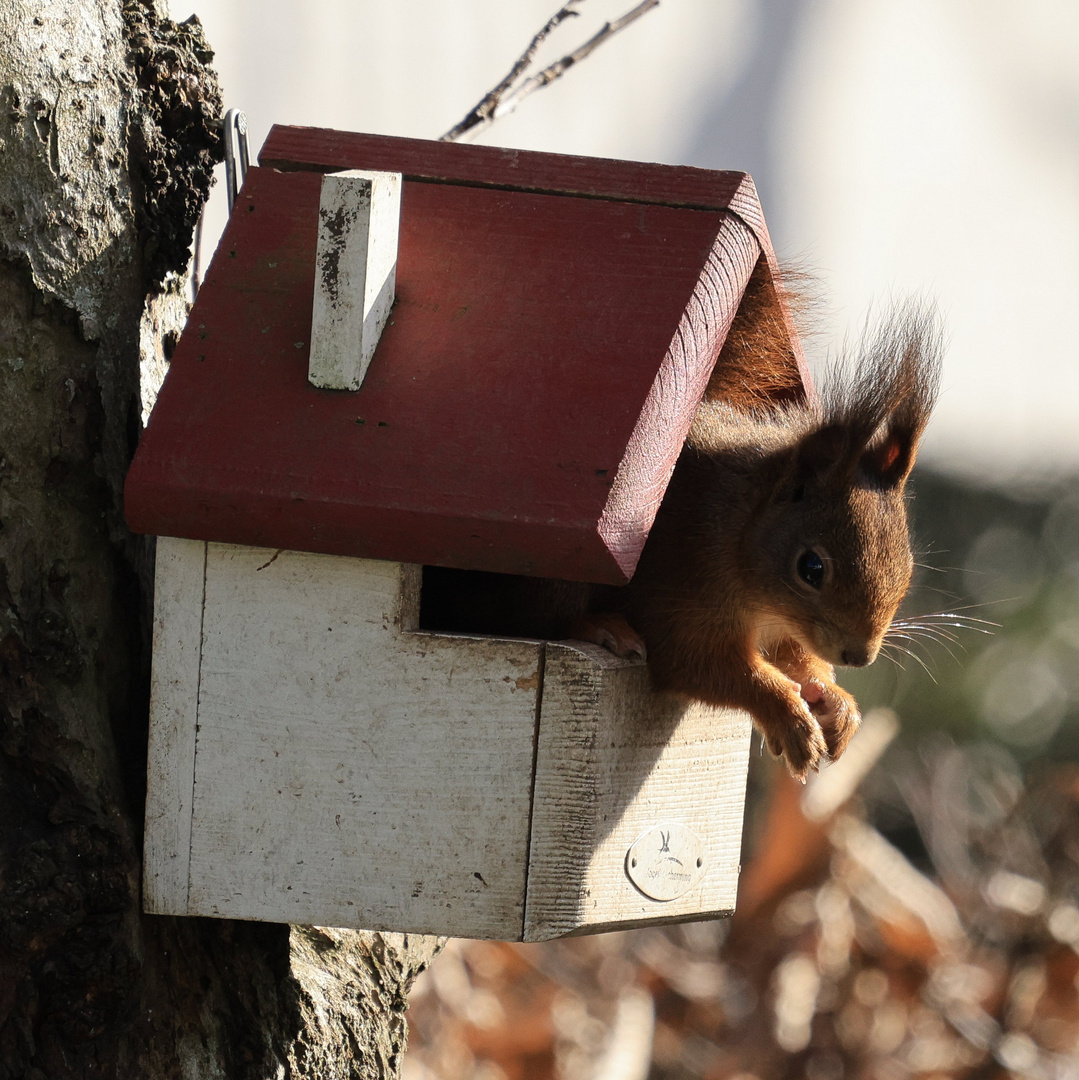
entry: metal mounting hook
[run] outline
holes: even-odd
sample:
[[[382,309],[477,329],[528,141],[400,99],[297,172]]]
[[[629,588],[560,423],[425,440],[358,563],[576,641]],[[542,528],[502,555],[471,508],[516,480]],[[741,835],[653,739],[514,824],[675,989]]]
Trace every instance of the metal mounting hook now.
[[[249,167],[249,152],[247,134],[247,117],[240,109],[230,109],[225,114],[221,122],[224,145],[224,160],[226,176],[226,192],[228,208],[230,214]],[[205,205],[199,215],[195,231],[191,272],[191,282],[192,302],[197,295],[201,282],[201,246],[205,209]]]
[[[249,152],[247,134],[247,117],[240,109],[229,109],[222,120],[225,152],[226,188],[229,212],[231,212],[237,196],[244,181],[249,164]]]

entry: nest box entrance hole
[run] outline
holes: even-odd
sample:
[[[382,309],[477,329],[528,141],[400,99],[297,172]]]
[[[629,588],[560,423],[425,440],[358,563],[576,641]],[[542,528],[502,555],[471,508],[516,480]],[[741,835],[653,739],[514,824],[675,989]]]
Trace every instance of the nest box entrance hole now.
[[[435,632],[479,634],[486,636],[555,640],[566,638],[574,621],[587,613],[601,590],[616,588],[574,581],[431,566],[423,566],[418,629]]]

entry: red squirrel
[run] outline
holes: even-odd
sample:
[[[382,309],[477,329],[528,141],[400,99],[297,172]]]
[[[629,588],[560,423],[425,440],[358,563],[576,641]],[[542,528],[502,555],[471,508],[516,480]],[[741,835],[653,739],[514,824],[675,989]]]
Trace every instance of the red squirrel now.
[[[780,309],[760,288],[744,302],[680,456],[632,582],[624,590],[623,613],[632,631],[618,617],[588,616],[575,626],[576,633],[624,655],[646,652],[655,687],[715,705],[744,708],[751,714],[773,754],[784,756],[792,774],[802,780],[824,760],[840,757],[861,720],[857,704],[835,681],[834,665],[861,667],[874,661],[910,583],[913,565],[904,491],[940,382],[941,339],[933,314],[914,305],[896,310],[864,344],[853,368],[838,372],[821,397],[792,401],[793,363]]]
[[[865,344],[855,367],[814,398],[803,394],[783,312],[762,260],[735,318],[630,584],[615,588],[425,568],[422,624],[430,628],[587,639],[621,655],[646,655],[655,687],[713,705],[743,708],[751,714],[769,746],[799,779],[842,754],[861,719],[855,699],[835,682],[834,665],[863,666],[874,660],[911,580],[912,566],[904,489],[938,389],[941,343],[933,316],[913,306],[897,310]]]

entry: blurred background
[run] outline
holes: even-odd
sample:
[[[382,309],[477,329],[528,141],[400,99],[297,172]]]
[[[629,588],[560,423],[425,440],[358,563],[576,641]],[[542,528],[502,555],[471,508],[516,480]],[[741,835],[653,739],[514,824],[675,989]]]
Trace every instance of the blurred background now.
[[[416,989],[409,1080],[522,1077],[810,1077],[1004,1076],[1079,1077],[1079,906],[1079,772],[1079,384],[1073,313],[1079,290],[1079,4],[1063,0],[665,0],[477,141],[520,148],[746,170],[755,176],[778,254],[816,273],[821,307],[808,350],[821,362],[858,337],[866,315],[909,293],[933,298],[943,313],[949,339],[943,392],[915,478],[914,526],[921,572],[907,614],[956,613],[987,622],[949,626],[846,680],[883,732],[855,778],[808,802],[765,757],[753,757],[741,900],[735,920],[529,947],[454,942]],[[228,104],[248,113],[253,154],[275,121],[433,139],[451,126],[495,83],[558,4],[544,0],[170,0],[174,19],[197,13],[215,50]],[[540,52],[541,64],[555,59],[632,6],[631,0],[585,0]],[[225,221],[220,184],[206,222],[205,260]]]

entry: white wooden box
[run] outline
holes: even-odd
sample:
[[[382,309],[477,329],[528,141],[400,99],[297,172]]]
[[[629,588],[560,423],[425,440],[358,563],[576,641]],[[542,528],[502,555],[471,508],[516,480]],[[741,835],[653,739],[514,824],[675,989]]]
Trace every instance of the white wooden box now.
[[[649,690],[647,668],[588,645],[417,632],[421,567],[406,564],[164,538],[158,540],[144,891],[146,911],[526,941],[672,920],[729,914],[734,908],[750,733],[748,716],[660,697]]]

